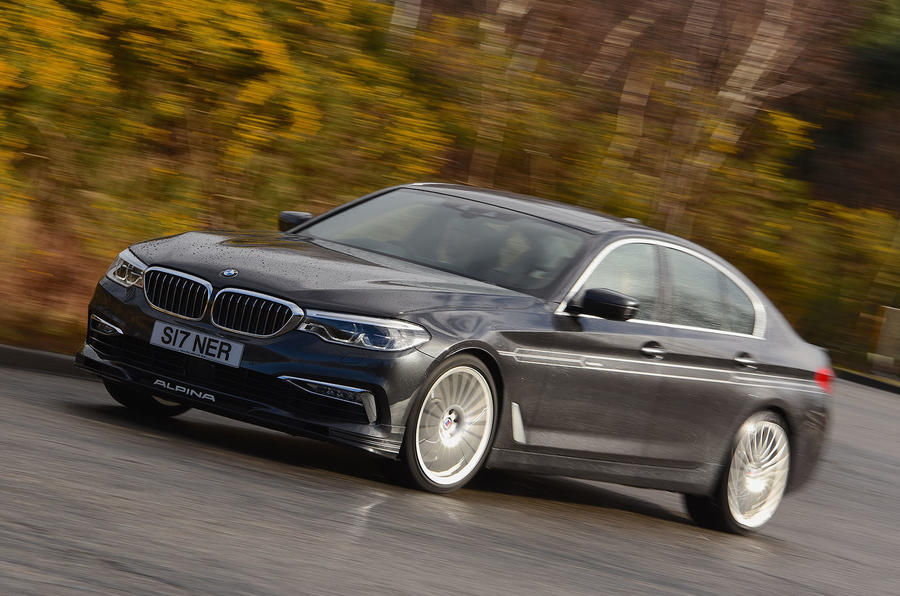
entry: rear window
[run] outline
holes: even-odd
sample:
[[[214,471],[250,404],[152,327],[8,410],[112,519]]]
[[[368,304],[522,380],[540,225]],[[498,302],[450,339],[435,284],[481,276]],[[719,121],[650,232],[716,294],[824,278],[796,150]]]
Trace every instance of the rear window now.
[[[687,253],[672,249],[666,249],[665,254],[667,258],[671,280],[671,305],[669,322],[681,325],[748,334],[754,333],[755,315],[752,303],[746,294],[732,281],[715,267]]]

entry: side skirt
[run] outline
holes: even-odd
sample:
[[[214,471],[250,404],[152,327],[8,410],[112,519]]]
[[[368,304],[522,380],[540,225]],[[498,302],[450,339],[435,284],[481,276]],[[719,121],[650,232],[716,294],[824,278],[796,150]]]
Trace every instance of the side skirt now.
[[[705,464],[696,468],[678,468],[580,458],[576,457],[523,451],[519,450],[494,448],[486,464],[488,468],[548,475],[556,475],[609,482],[631,486],[694,494],[713,494],[722,466],[715,464]]]

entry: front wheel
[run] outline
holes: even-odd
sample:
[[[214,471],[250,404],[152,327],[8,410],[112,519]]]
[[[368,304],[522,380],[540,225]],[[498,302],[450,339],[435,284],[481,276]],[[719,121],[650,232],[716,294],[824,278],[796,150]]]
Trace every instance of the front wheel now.
[[[790,446],[785,424],[781,418],[773,412],[766,411],[755,414],[746,420],[738,431],[734,439],[728,470],[724,473],[716,494],[711,496],[685,495],[685,504],[689,514],[698,525],[743,534],[751,532],[761,527],[770,520],[781,503],[788,482],[790,461]]]
[[[491,374],[480,360],[467,354],[450,358],[430,374],[412,408],[405,433],[403,453],[410,477],[417,487],[436,493],[448,493],[466,484],[480,469],[489,452],[494,433],[497,404],[496,390]]]
[[[191,409],[190,407],[179,403],[155,396],[141,387],[125,383],[104,380],[104,385],[111,396],[120,404],[132,410],[154,417],[170,417],[179,415]]]

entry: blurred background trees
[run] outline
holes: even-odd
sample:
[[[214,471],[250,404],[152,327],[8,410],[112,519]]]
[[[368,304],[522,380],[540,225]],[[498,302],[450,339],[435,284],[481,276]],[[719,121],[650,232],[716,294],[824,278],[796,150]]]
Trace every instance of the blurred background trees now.
[[[0,223],[4,231],[0,258],[14,266],[0,281],[0,340],[67,350],[77,346],[90,290],[118,249],[138,239],[201,227],[272,228],[278,209],[322,210],[379,187],[414,180],[458,181],[534,194],[640,219],[653,226],[688,237],[728,257],[768,293],[809,340],[831,348],[838,361],[863,366],[878,305],[899,306],[900,268],[900,0],[875,0],[849,4],[835,0],[652,0],[598,2],[591,0],[259,0],[31,0],[0,3]]]

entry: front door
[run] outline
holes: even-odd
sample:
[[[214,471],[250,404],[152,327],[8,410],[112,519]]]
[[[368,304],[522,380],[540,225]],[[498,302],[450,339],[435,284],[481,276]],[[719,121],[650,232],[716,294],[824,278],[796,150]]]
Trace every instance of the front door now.
[[[651,324],[658,314],[660,265],[657,246],[635,240],[616,242],[601,252],[600,260],[582,288],[604,288],[627,294],[640,302],[638,313],[633,321],[617,321],[567,313],[555,314],[554,329],[545,348],[518,355],[550,369],[547,388],[539,403],[540,410],[528,432],[528,444],[543,451],[614,461],[637,461],[645,457],[645,438],[660,384],[659,356],[666,341],[667,327]]]

